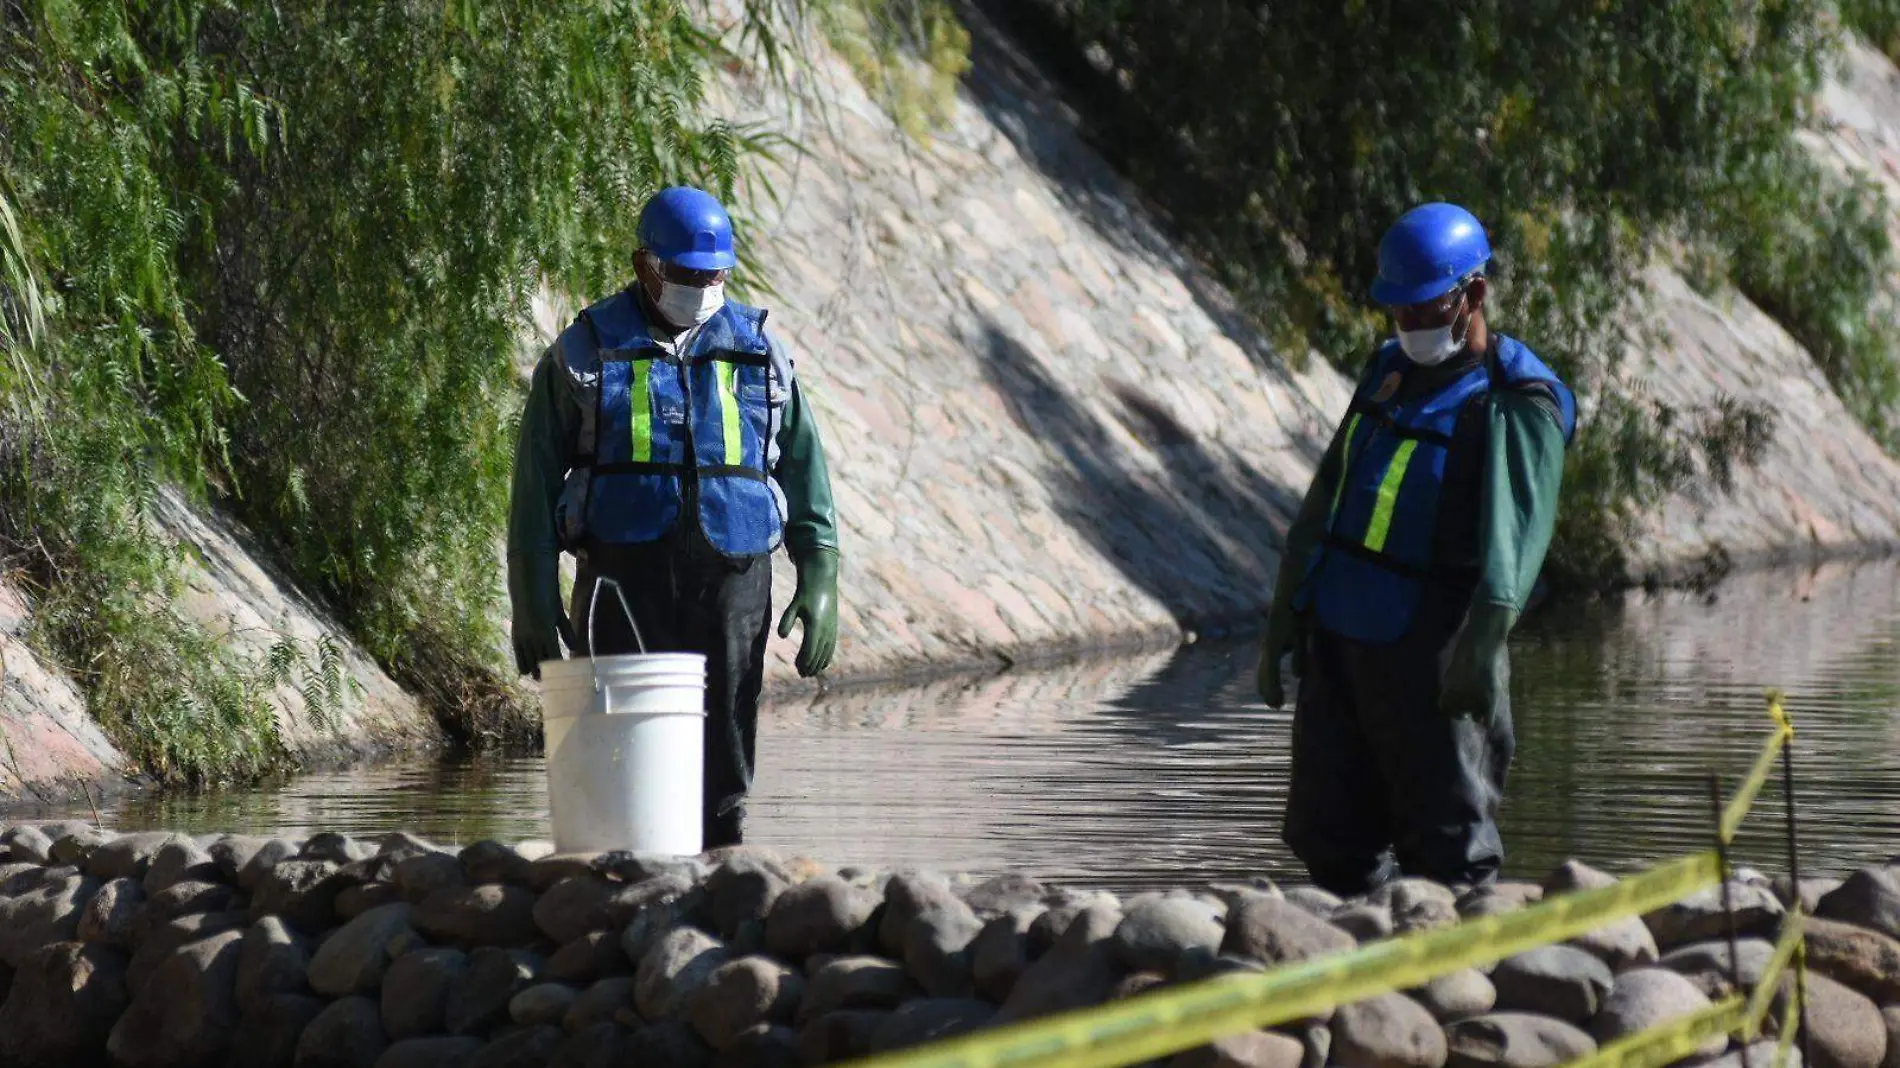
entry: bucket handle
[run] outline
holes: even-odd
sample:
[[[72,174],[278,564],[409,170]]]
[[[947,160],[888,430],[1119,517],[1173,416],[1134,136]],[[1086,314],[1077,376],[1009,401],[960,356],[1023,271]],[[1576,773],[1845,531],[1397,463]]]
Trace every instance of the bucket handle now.
[[[597,576],[590,599],[587,621],[587,645],[591,668],[596,665],[595,614],[602,585],[612,587],[632,630],[639,651],[644,655],[647,651],[642,635],[620,584],[614,579],[604,576]],[[594,685],[597,692],[601,689],[596,670],[594,674]]]

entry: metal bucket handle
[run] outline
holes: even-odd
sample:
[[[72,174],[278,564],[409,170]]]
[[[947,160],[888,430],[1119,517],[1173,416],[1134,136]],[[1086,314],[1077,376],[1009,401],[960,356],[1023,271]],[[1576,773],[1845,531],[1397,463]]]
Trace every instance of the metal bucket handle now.
[[[600,575],[596,579],[590,600],[587,621],[587,641],[590,667],[597,669],[593,672],[593,682],[596,693],[601,691],[597,668],[595,633],[595,616],[600,592],[603,585],[612,587],[632,630],[639,652],[644,655],[647,651],[642,635],[621,586],[616,580]]]

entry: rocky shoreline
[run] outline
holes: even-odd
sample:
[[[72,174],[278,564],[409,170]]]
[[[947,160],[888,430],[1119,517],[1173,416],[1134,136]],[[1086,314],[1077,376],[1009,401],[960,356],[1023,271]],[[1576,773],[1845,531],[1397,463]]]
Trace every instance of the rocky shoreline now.
[[[1509,882],[1474,893],[1409,879],[1354,901],[1260,880],[1120,898],[1008,876],[982,880],[914,871],[836,870],[750,846],[689,858],[552,854],[546,844],[481,842],[454,850],[395,833],[373,843],[325,833],[303,840],[106,832],[81,823],[8,826],[0,838],[0,1065],[275,1066],[290,1068],[588,1068],[630,1064],[685,1068],[827,1064],[1235,970],[1259,970],[1613,881],[1573,861],[1539,883]],[[1712,891],[1573,940],[1339,1009],[1289,1028],[1252,1032],[1154,1063],[1180,1068],[1530,1068],[1559,1064],[1729,993],[1727,928],[1719,894]],[[1798,888],[1807,909],[1811,1046],[1816,1068],[1880,1068],[1900,1064],[1900,867],[1880,865]],[[1744,985],[1760,975],[1795,889],[1744,869],[1732,885]],[[1740,1068],[1742,1051],[1716,1042],[1692,1061]]]

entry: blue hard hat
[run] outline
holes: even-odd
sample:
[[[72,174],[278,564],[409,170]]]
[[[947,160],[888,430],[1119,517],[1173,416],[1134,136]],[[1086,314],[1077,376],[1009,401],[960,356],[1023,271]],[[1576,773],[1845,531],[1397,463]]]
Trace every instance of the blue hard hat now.
[[[1428,203],[1405,213],[1385,234],[1378,249],[1379,272],[1371,290],[1373,298],[1384,305],[1406,305],[1431,300],[1453,289],[1461,280],[1483,268],[1492,256],[1483,226],[1477,218],[1463,208],[1447,203]]]
[[[696,270],[714,270],[735,266],[731,223],[726,211],[716,198],[698,188],[679,186],[662,189],[647,202],[639,219],[638,236],[641,244],[664,262]]]

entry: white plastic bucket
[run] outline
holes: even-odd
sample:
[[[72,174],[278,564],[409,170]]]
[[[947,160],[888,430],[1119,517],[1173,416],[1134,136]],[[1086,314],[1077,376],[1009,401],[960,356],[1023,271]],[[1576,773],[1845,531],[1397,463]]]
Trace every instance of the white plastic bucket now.
[[[541,666],[547,772],[554,840],[561,853],[617,850],[694,856],[701,851],[702,767],[704,724],[705,656],[691,653],[652,653],[545,661]]]

